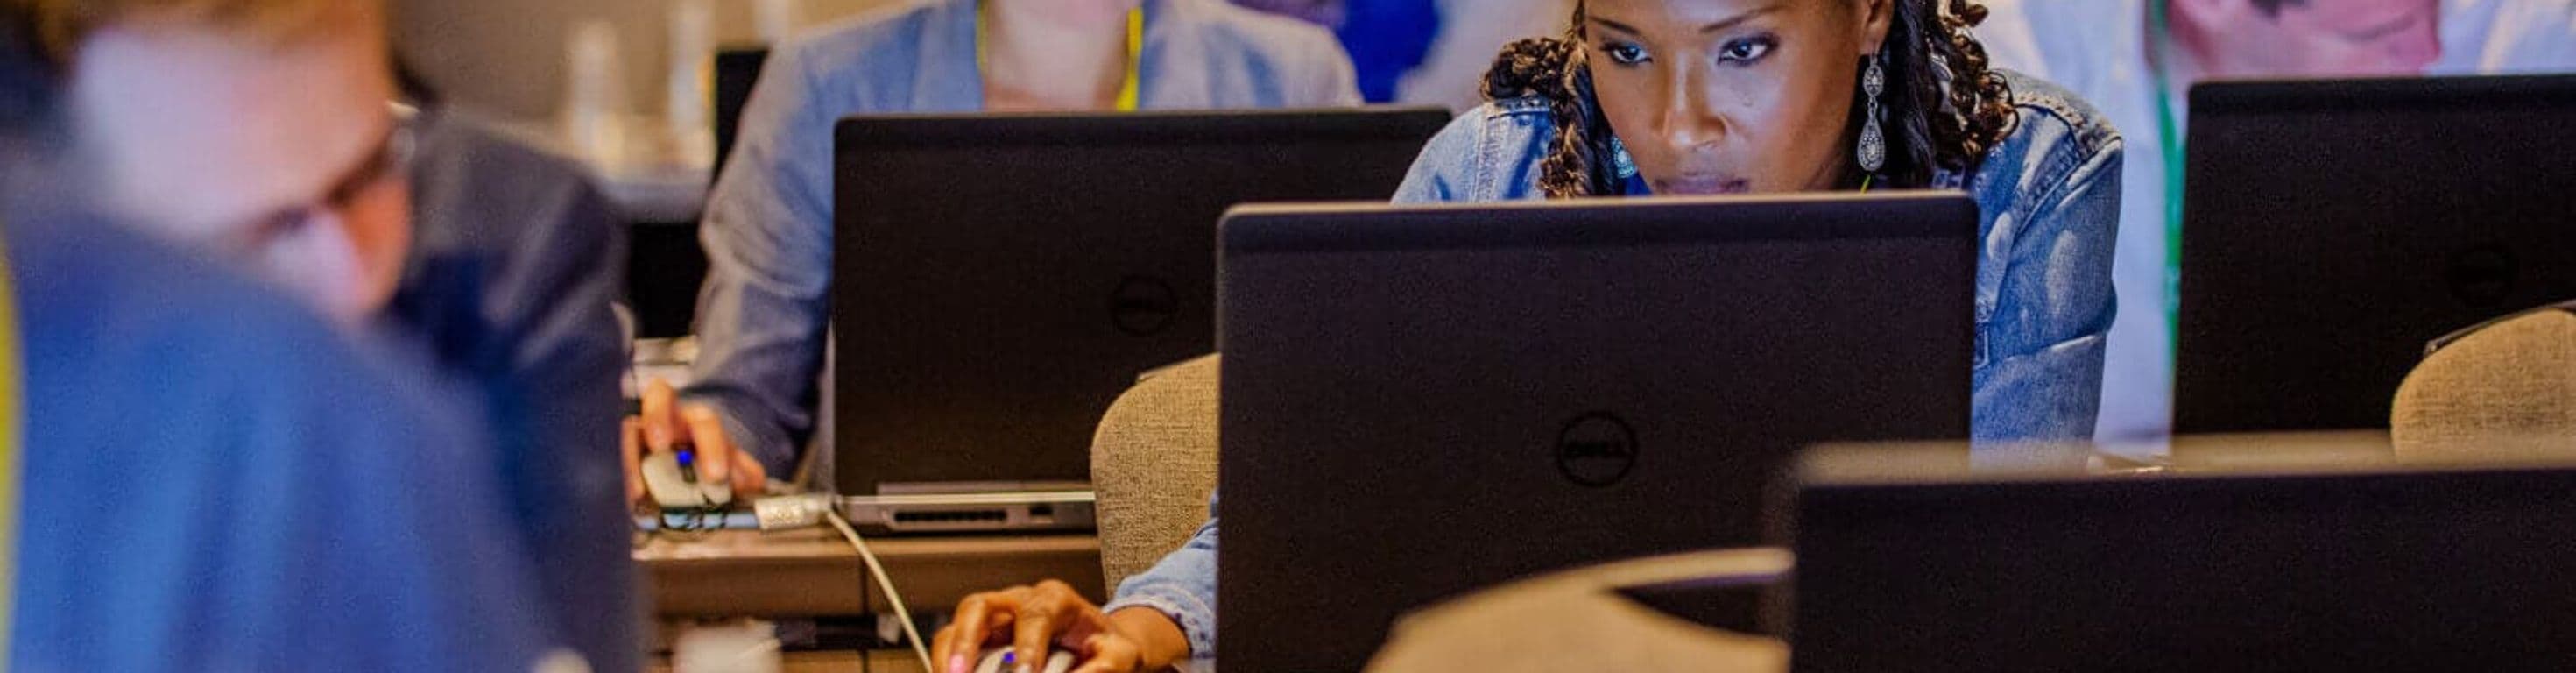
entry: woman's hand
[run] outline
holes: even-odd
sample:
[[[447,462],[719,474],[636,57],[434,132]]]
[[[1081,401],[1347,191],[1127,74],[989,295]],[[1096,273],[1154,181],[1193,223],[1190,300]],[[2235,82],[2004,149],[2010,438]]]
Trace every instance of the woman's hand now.
[[[1189,653],[1186,639],[1177,625],[1161,613],[1150,609],[1126,609],[1107,615],[1064,582],[1049,579],[1038,584],[970,595],[959,603],[951,623],[933,637],[933,662],[946,667],[939,673],[973,673],[985,646],[1009,643],[1021,671],[1034,671],[1044,664],[1051,648],[1065,649],[1080,657],[1073,673],[1128,673],[1165,670]]]

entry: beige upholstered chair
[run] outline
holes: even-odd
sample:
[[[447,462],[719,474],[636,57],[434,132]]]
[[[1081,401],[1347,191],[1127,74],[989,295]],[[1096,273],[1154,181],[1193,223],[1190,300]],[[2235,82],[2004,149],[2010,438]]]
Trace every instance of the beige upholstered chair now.
[[[1105,587],[1113,589],[1126,578],[1149,568],[1163,556],[1186,542],[1209,516],[1208,504],[1217,474],[1217,393],[1219,358],[1212,355],[1151,373],[1112,404],[1104,415],[1095,436],[1091,457]]]
[[[2435,459],[2536,452],[2576,456],[2576,313],[2566,305],[2511,316],[2464,332],[2432,352],[2404,381],[2393,404],[2391,433],[2398,456],[2407,459]]]
[[[1478,592],[1406,616],[1396,624],[1387,644],[1368,667],[1372,673],[1497,673],[1575,671],[1689,671],[1780,673],[1788,670],[1789,647],[1775,639],[1727,632],[1694,624],[1641,605],[1618,594],[1618,589],[1720,578],[1773,580],[1789,571],[1790,553],[1777,549],[1748,549],[1696,553],[1619,562],[1521,581]]]

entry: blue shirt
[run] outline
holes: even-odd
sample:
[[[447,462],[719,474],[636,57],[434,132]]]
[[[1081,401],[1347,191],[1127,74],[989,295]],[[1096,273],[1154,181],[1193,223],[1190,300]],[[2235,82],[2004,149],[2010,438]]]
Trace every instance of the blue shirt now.
[[[2019,115],[2013,132],[1970,173],[1939,172],[1934,187],[1966,190],[1980,206],[1980,251],[1974,303],[1977,345],[1972,376],[1972,435],[1978,444],[2032,440],[2079,440],[2091,437],[2100,391],[2104,339],[2114,314],[2110,274],[2120,192],[2123,141],[2086,103],[2045,82],[2005,72]],[[1462,116],[1429,143],[1395,198],[1399,202],[1475,202],[1541,198],[1536,181],[1555,131],[1551,112],[1541,100],[1519,99],[1485,105]],[[1173,617],[1190,639],[1194,658],[1213,659],[1218,523],[1212,517],[1191,541],[1149,571],[1124,581],[1109,608],[1150,607]]]
[[[625,671],[642,667],[635,576],[617,433],[623,408],[618,383],[627,363],[625,338],[610,306],[623,292],[624,227],[578,168],[452,114],[425,115],[413,167],[414,241],[401,284],[388,311],[394,329],[426,340],[442,369],[465,380],[483,398],[499,461],[491,467],[506,490],[502,505],[533,560],[551,622],[596,671]]]
[[[871,113],[980,111],[984,106],[976,40],[977,0],[934,0],[871,14],[796,39],[774,53],[743,113],[739,140],[710,197],[701,234],[710,265],[695,328],[701,347],[688,397],[718,407],[736,444],[760,459],[774,478],[793,474],[800,444],[818,431],[816,408],[829,408],[828,393],[817,379],[825,358],[827,304],[833,257],[834,124],[843,117]],[[1359,101],[1351,65],[1330,34],[1315,26],[1211,0],[1144,0],[1146,27],[1139,64],[1140,104],[1149,109],[1293,108],[1356,105]],[[815,437],[814,445],[829,447],[829,437]],[[830,474],[818,460],[815,473]]]
[[[476,410],[454,405],[470,398],[440,382],[423,360],[340,335],[293,302],[99,222],[41,216],[10,221],[6,242],[24,357],[25,433],[10,664],[21,671],[276,670],[525,671],[551,648],[552,636],[530,584],[526,556],[503,513],[504,497]]]
[[[1360,93],[1370,103],[1394,103],[1402,78],[1423,62],[1440,33],[1442,17],[1435,0],[1233,0],[1236,4],[1274,13],[1292,16],[1332,29],[1354,63]]]

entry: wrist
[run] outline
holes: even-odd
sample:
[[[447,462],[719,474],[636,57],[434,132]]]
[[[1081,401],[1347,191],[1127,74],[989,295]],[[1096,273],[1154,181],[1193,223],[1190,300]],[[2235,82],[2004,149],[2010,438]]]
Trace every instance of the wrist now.
[[[1141,664],[1140,671],[1166,671],[1190,656],[1190,645],[1186,635],[1176,621],[1159,610],[1143,606],[1130,606],[1115,610],[1106,616],[1112,632],[1138,646]]]

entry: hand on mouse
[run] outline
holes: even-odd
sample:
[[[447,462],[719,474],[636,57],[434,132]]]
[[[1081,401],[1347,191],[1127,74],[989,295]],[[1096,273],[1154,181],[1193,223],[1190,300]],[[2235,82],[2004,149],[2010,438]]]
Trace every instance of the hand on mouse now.
[[[697,453],[696,463],[700,480],[729,483],[737,501],[756,497],[765,489],[766,469],[748,453],[735,450],[725,432],[720,415],[711,406],[679,403],[674,389],[666,382],[655,378],[642,390],[640,415],[625,419],[621,432],[621,450],[626,479],[626,493],[631,504],[651,501],[641,472],[641,461],[647,455],[668,452],[684,441],[693,445]]]
[[[1106,614],[1064,582],[1049,580],[1032,585],[970,595],[959,603],[951,623],[933,637],[933,662],[945,667],[938,673],[972,673],[977,655],[988,645],[1011,644],[1017,662],[1044,662],[1051,647],[1070,651],[1080,658],[1072,673],[1128,673],[1164,670],[1188,655],[1188,643],[1177,625],[1159,611],[1134,607]]]

